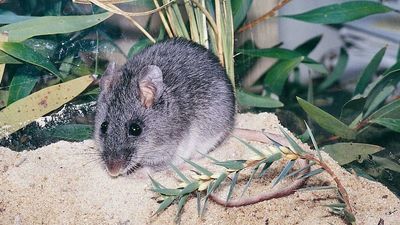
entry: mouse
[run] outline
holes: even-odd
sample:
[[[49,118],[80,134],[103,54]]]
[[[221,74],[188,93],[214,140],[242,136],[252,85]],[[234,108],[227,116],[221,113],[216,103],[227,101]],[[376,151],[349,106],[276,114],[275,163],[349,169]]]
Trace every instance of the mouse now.
[[[134,173],[141,168],[148,168],[152,171],[157,171],[167,168],[169,164],[180,165],[187,159],[198,157],[211,151],[223,142],[233,129],[236,110],[233,86],[218,58],[209,50],[200,44],[181,38],[173,38],[158,42],[142,50],[131,58],[123,66],[118,66],[114,63],[109,63],[99,82],[100,92],[97,102],[94,129],[94,138],[99,148],[101,160],[104,164],[109,175],[113,177]]]

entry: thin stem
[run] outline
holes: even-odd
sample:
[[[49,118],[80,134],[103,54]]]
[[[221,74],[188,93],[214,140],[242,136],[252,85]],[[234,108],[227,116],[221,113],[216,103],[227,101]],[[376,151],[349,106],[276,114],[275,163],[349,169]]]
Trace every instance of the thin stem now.
[[[309,154],[301,156],[301,158],[312,161],[316,162],[322,168],[333,178],[336,183],[338,190],[342,196],[345,203],[350,213],[353,213],[352,207],[351,207],[349,198],[348,194],[343,185],[337,176],[334,172],[325,162],[321,161],[313,155]]]
[[[276,12],[291,1],[292,0],[282,0],[282,1],[278,3],[278,4],[265,14],[250,22],[241,27],[237,32],[240,33],[245,31],[251,29],[260,23],[274,16],[275,16]]]
[[[162,11],[161,9],[159,12],[159,15],[166,31],[169,37],[172,38],[173,36],[171,29],[165,17],[163,12]],[[159,5],[158,0],[153,0],[156,7],[159,8]]]

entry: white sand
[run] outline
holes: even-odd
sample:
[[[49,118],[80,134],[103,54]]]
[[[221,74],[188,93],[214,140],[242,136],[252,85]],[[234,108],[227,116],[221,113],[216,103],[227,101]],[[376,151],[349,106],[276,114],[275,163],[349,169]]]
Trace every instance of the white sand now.
[[[16,153],[0,146],[0,224],[137,224],[173,224],[177,207],[174,205],[158,216],[150,217],[158,207],[158,203],[153,199],[158,196],[150,190],[151,185],[149,180],[132,176],[113,179],[108,176],[96,154],[96,148],[93,141],[89,140],[80,143],[59,142],[34,151]],[[334,190],[325,191],[299,192],[284,198],[276,199],[244,207],[227,209],[212,202],[208,203],[207,211],[203,219],[197,217],[196,198],[191,198],[185,207],[182,216],[181,224],[334,224],[345,224],[341,218],[330,213],[323,205],[338,202]],[[324,159],[340,178],[349,194],[358,224],[377,224],[380,218],[385,219],[385,224],[400,224],[400,200],[380,183],[372,182],[348,173],[334,162],[328,155],[323,154]],[[247,114],[238,116],[238,127],[257,129],[264,128],[273,133],[279,133],[277,117],[267,113],[256,115]],[[217,159],[247,159],[253,154],[234,139],[230,139],[222,146],[210,154]],[[264,178],[255,180],[250,187],[247,195],[253,195],[269,188],[271,179],[279,173],[283,163],[275,163]],[[178,183],[172,172],[165,171],[153,174],[154,178],[166,186],[173,187]],[[324,173],[307,180],[307,186],[318,185],[335,185],[331,178]],[[242,189],[248,176],[244,173],[241,177],[235,198]],[[207,159],[196,160],[217,172],[219,167],[212,166]],[[225,197],[227,184],[218,192]]]

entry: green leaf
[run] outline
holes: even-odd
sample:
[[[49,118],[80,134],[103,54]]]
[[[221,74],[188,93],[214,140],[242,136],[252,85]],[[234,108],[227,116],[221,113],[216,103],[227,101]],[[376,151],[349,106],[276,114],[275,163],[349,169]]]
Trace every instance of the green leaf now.
[[[303,109],[314,121],[318,123],[321,127],[329,132],[341,137],[348,139],[355,139],[356,135],[356,132],[340,121],[333,116],[317,107],[298,97],[297,96],[297,100]]]
[[[384,169],[389,169],[398,173],[400,173],[400,164],[393,161],[387,158],[375,156],[372,156],[373,160],[381,167],[386,168]]]
[[[392,11],[392,8],[387,7],[380,3],[369,1],[350,1],[345,3],[335,4],[329,5],[314,9],[300,14],[292,15],[286,15],[282,16],[285,17],[300,20],[306,22],[324,24],[335,24],[347,22],[359,19],[370,15],[382,13],[386,13]]]
[[[32,37],[41,35],[60,34],[73,32],[82,30],[93,26],[103,21],[111,16],[113,14],[108,12],[100,14],[79,16],[45,16],[19,22],[0,27],[0,33],[7,32],[8,34],[9,41],[14,42],[20,42],[27,39]]]
[[[284,105],[283,103],[278,100],[271,98],[267,96],[261,96],[248,93],[238,89],[236,93],[237,97],[238,103],[243,106],[253,107],[268,108],[274,108],[283,107]]]
[[[185,195],[193,192],[198,189],[200,184],[198,184],[200,183],[196,181],[194,182],[193,182],[189,184],[183,189],[181,191],[179,194],[180,196],[184,196]]]
[[[217,162],[214,164],[227,168],[225,169],[238,170],[242,170],[244,167],[244,163],[247,161],[245,160],[226,160],[228,161],[223,161]]]
[[[291,177],[295,176],[301,172],[305,170],[310,168],[316,164],[317,163],[313,161],[311,162],[307,165],[308,166],[302,167],[302,168],[295,171],[287,175],[287,177]]]
[[[245,19],[247,15],[248,10],[249,10],[253,0],[232,0],[232,6],[231,4],[232,10],[233,20],[234,30],[236,30],[242,24]]]
[[[290,73],[293,69],[299,65],[299,64],[303,59],[303,57],[293,59],[289,60],[283,60],[278,63],[274,64],[267,72],[264,81],[264,85],[270,87],[272,91],[278,95],[281,95],[284,85],[286,82],[288,78]]]
[[[176,221],[178,225],[179,224],[178,221],[180,220],[180,216],[182,212],[182,210],[184,206],[187,202],[189,195],[185,195],[183,196],[179,199],[178,206],[177,214],[175,218],[175,223]]]
[[[136,42],[129,50],[128,54],[128,58],[131,58],[139,52],[150,45],[151,45],[151,43],[149,39],[147,38],[143,39],[141,39]]]
[[[299,178],[308,178],[312,176],[314,176],[321,173],[325,171],[325,170],[321,168],[317,168],[319,169],[316,169],[306,174]]]
[[[62,124],[64,125],[59,125],[53,128],[44,131],[45,135],[49,137],[59,139],[57,140],[76,141],[80,141],[87,140],[92,138],[93,129],[93,125],[81,124]]]
[[[281,132],[285,137],[287,139],[289,143],[297,154],[304,154],[306,153],[294,140],[291,136],[287,134],[285,130],[281,127],[279,125],[279,128]]]
[[[170,196],[166,198],[165,198],[163,202],[162,202],[157,210],[154,214],[154,215],[157,214],[158,214],[163,211],[171,205],[176,198],[176,196]]]
[[[306,121],[304,121],[307,129],[307,131],[311,138],[314,148],[317,152],[319,160],[322,161],[323,161],[322,158],[319,147],[318,146],[313,134],[312,133],[312,132]]]
[[[371,95],[367,98],[364,109],[365,113],[364,112],[363,117],[369,116],[385,99],[387,99],[395,89],[395,86],[393,85],[388,84],[387,86],[383,87],[383,89],[379,92],[377,92],[373,97],[369,97],[373,95]]]
[[[383,126],[387,128],[396,132],[400,132],[400,119],[384,118],[378,118],[371,121],[369,122],[371,123],[375,123]]]
[[[84,91],[93,81],[93,76],[88,75],[60,84],[51,86],[43,89],[17,101],[0,111],[0,138],[5,137],[14,132],[24,127],[31,122],[36,119],[58,108],[67,102],[71,100]]]
[[[359,94],[363,93],[365,89],[368,85],[372,78],[372,77],[377,70],[382,60],[386,50],[386,47],[384,47],[374,55],[374,56],[367,66],[361,73],[359,76],[359,80],[358,81],[353,95]]]
[[[264,57],[280,59],[284,60],[288,60],[298,58],[303,56],[303,55],[295,51],[287,49],[279,48],[265,48],[263,49],[237,49],[236,51],[243,54],[258,57]]]
[[[318,35],[308,40],[301,44],[297,47],[296,46],[295,51],[301,53],[299,54],[307,55],[311,53],[320,42],[322,38],[322,35]]]
[[[151,177],[152,176],[148,175],[154,187],[158,189],[164,188],[164,186],[162,185]]]
[[[398,99],[382,107],[376,111],[368,117],[368,120],[372,120],[380,118],[391,117],[389,116],[393,113],[397,113],[397,115],[400,111],[400,99]]]
[[[0,64],[22,64],[22,62],[7,54],[1,51],[0,52]]]
[[[152,188],[154,189],[150,189],[153,191],[163,195],[172,196],[176,196],[180,195],[181,191],[181,190],[176,189],[164,188]]]
[[[190,181],[177,167],[171,163],[170,164],[170,165],[175,172],[182,180],[183,181],[188,184],[190,183]]]
[[[21,60],[40,67],[44,68],[58,77],[62,80],[62,76],[61,74],[57,69],[49,60],[49,59],[44,57],[30,48],[23,44],[14,42],[0,42],[0,50],[1,50],[12,56]]]
[[[218,188],[223,181],[227,178],[228,174],[226,173],[221,173],[219,177],[214,181],[212,185],[208,186],[210,187],[207,191],[206,199],[207,197],[208,199],[208,196]]]
[[[242,192],[241,197],[242,197],[247,190],[251,183],[257,171],[261,164],[258,164],[257,166],[252,169],[252,172]]]
[[[29,95],[40,78],[38,72],[34,67],[25,65],[18,69],[17,70],[13,77],[9,87],[9,95],[7,105],[9,105],[14,102]]]
[[[323,90],[329,87],[337,81],[343,74],[347,65],[349,57],[345,49],[343,48],[341,48],[340,53],[337,64],[331,74],[329,74],[327,78],[322,82],[318,88],[319,91]]]
[[[201,173],[208,176],[212,176],[213,172],[212,174],[210,171],[203,167],[199,165],[188,159],[182,158],[185,162],[191,165]]]
[[[342,108],[340,117],[341,121],[351,124],[348,126],[351,128],[355,128],[362,119],[362,115],[364,104],[365,106],[366,99],[364,98],[356,98],[358,99],[353,99],[345,103]]]
[[[359,160],[368,159],[368,155],[373,154],[382,150],[383,148],[379,146],[361,143],[336,143],[338,144],[328,145],[322,147],[322,150],[328,153],[334,160],[338,162],[339,165],[344,165],[349,163],[355,160]]]
[[[287,174],[293,166],[295,162],[295,160],[290,160],[286,165],[278,176],[278,177],[273,180],[272,182],[272,186],[275,186],[277,184],[286,177]]]
[[[272,164],[275,161],[279,160],[282,156],[283,155],[279,152],[274,154],[268,158],[262,161],[264,163],[265,163],[263,167],[258,176],[258,178],[259,178],[265,175],[268,169]]]
[[[256,154],[262,157],[266,157],[266,155],[264,154],[256,148],[243,140],[235,136],[232,136],[235,138],[248,148],[248,149],[252,151]]]
[[[237,182],[239,176],[239,172],[235,172],[235,173],[232,179],[231,184],[229,188],[229,189],[226,200],[226,205],[230,199],[233,192],[233,190]]]

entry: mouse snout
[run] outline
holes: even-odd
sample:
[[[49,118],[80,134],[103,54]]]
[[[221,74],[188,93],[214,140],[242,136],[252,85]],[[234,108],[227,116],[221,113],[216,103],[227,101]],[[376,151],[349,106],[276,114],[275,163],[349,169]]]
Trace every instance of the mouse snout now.
[[[110,176],[115,177],[119,176],[123,171],[127,165],[129,159],[129,155],[128,151],[122,151],[120,152],[114,151],[110,152],[104,152],[105,158],[104,156],[104,161],[106,165],[107,172],[108,172]]]

